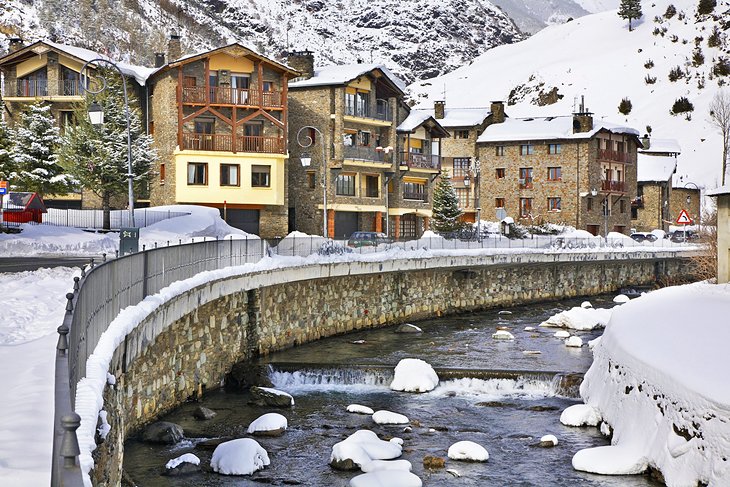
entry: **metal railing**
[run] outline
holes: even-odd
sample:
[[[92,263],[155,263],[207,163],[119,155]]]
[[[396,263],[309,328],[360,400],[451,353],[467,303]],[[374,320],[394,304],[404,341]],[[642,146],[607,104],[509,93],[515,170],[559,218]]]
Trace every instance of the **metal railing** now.
[[[412,169],[415,168],[420,169],[441,170],[441,157],[437,155],[423,154],[408,152],[400,152],[400,165],[405,165]]]
[[[423,202],[428,202],[428,195],[426,192],[412,191],[403,191],[403,198],[407,200],[417,200]]]
[[[375,112],[373,113],[370,106],[361,102],[353,101],[346,99],[345,106],[345,115],[362,118],[369,118],[384,121],[392,121],[389,104],[387,100],[379,99],[376,100]]]
[[[42,214],[42,223],[28,222],[33,224],[95,229],[103,229],[103,210],[91,210],[59,209],[49,208],[48,213]],[[135,209],[134,224],[130,220],[129,212],[125,210],[112,210],[110,216],[110,229],[118,229],[125,227],[135,227],[142,228],[161,221],[191,214],[186,212],[181,212],[141,209]]]
[[[386,164],[391,164],[392,158],[392,153],[386,153],[382,150],[378,150],[376,147],[372,147],[353,145],[351,146],[343,145],[343,157],[346,159],[358,160],[374,162],[380,162]]]
[[[5,83],[4,96],[9,97],[26,97],[33,98],[53,96],[82,96],[83,92],[80,80],[59,80],[57,85],[49,84],[47,80],[22,80],[9,81]]]

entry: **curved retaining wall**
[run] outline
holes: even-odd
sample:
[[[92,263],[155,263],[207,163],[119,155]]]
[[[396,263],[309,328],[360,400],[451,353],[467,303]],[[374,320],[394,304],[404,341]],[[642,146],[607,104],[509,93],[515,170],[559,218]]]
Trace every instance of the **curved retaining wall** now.
[[[623,286],[652,284],[658,280],[681,280],[691,276],[691,264],[686,254],[671,251],[658,253],[575,253],[442,257],[374,262],[345,262],[275,269],[213,281],[192,289],[171,299],[142,321],[115,352],[110,372],[116,376],[116,386],[105,389],[105,406],[112,429],[106,440],[94,453],[96,467],[91,475],[95,485],[120,485],[124,441],[128,435],[185,401],[199,396],[207,389],[218,388],[235,363],[332,335],[440,315],[614,291]]]

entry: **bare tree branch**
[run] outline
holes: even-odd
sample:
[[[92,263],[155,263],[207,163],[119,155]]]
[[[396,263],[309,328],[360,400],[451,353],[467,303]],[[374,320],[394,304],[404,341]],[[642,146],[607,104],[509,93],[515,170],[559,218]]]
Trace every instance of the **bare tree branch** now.
[[[722,136],[722,172],[721,185],[725,185],[727,172],[728,152],[730,144],[730,96],[721,88],[715,95],[709,106],[710,123],[719,130]]]

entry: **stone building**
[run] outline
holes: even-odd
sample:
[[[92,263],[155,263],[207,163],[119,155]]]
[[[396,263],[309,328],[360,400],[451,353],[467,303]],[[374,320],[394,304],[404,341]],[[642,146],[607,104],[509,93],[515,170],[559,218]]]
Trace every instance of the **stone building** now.
[[[345,238],[357,231],[385,231],[390,193],[399,212],[406,209],[417,218],[427,215],[421,195],[430,192],[430,184],[418,184],[425,187],[414,189],[400,177],[401,150],[396,127],[408,116],[408,109],[403,103],[405,85],[384,66],[375,64],[332,65],[314,69],[314,57],[310,51],[290,53],[288,63],[303,74],[289,85],[290,118],[289,129],[289,151],[291,158],[289,170],[289,206],[290,228],[310,234],[323,234],[325,198],[328,237]],[[413,233],[413,217],[402,218],[396,211],[390,224],[394,225],[398,216],[398,231],[401,236]],[[398,199],[397,191],[407,188],[420,198],[403,207],[407,198]],[[408,173],[418,173],[421,182],[427,181],[416,167],[420,162],[404,162]],[[305,167],[300,163],[303,153],[312,164]],[[437,169],[426,167],[426,176]],[[386,190],[386,182],[392,190],[392,194]]]
[[[33,103],[41,102],[50,104],[51,111],[62,133],[67,127],[75,124],[75,109],[77,104],[83,101],[85,95],[81,82],[81,70],[85,63],[98,58],[109,59],[108,57],[94,51],[44,40],[24,45],[21,39],[15,38],[10,40],[10,52],[0,59],[0,70],[4,79],[2,97],[5,107],[3,115],[11,125],[18,121],[24,108]],[[44,199],[47,206],[67,208],[101,208],[101,200],[90,191],[62,195],[47,195]],[[146,78],[153,69],[124,63],[116,63],[127,78],[129,87],[136,100],[143,100],[145,95],[144,89]],[[96,69],[90,67],[89,72],[84,74],[93,78]],[[126,195],[118,204],[123,206],[126,202]],[[144,117],[145,103],[140,105]]]
[[[643,147],[637,154],[637,196],[632,200],[631,207],[632,226],[638,231],[650,231],[657,229],[668,231],[673,219],[679,214],[679,209],[675,214],[670,207],[673,198],[672,181],[677,165],[677,157],[682,151],[676,140],[670,139],[653,139],[645,135],[641,140]]]
[[[157,69],[148,77],[149,129],[159,156],[155,177],[151,184],[151,201],[153,205],[176,204],[196,204],[218,208],[229,224],[265,238],[285,235],[287,231],[287,175],[286,171],[288,120],[287,90],[289,80],[299,74],[288,67],[260,55],[236,43],[209,51],[181,57],[179,36],[171,36],[167,63],[163,54],[157,54]]]
[[[670,219],[674,222],[682,210],[686,210],[693,222],[693,225],[700,225],[703,211],[702,204],[702,189],[695,183],[690,181],[686,175],[680,174],[674,174],[672,182],[672,189],[669,202],[670,214]]]
[[[730,183],[726,185],[708,192],[708,196],[716,197],[717,213],[717,283],[721,284],[730,282]]]
[[[592,113],[582,109],[571,116],[520,118],[505,118],[503,122],[490,124],[477,140],[479,159],[481,163],[480,191],[483,208],[503,209],[507,215],[524,224],[537,224],[544,222],[568,224],[596,235],[613,231],[627,233],[630,229],[630,203],[636,194],[636,149],[641,146],[637,130],[594,119]]]

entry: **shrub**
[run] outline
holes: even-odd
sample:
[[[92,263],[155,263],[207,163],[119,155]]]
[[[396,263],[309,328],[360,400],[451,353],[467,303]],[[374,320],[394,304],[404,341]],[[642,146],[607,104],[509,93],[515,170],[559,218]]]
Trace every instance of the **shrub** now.
[[[694,67],[697,67],[703,64],[705,59],[703,54],[700,48],[698,46],[693,52],[692,59],[692,63]]]
[[[671,42],[675,43],[678,42],[679,39],[677,35],[672,35],[670,38]]]
[[[721,47],[722,43],[722,35],[720,31],[716,25],[708,38],[708,47]]]
[[[652,132],[652,127],[649,125],[647,125],[646,128],[646,133],[650,135]]]
[[[644,67],[647,69],[650,69],[654,67],[654,63],[653,60],[649,59],[644,63]]]
[[[655,77],[653,77],[647,74],[645,77],[645,83],[648,84],[653,84],[656,82],[657,78]]]
[[[677,115],[683,113],[688,113],[693,111],[694,107],[692,103],[685,97],[681,97],[676,99],[671,109],[670,113],[673,115]]]
[[[719,57],[719,58],[713,67],[712,72],[715,76],[722,77],[730,75],[730,62],[727,58]]]
[[[699,47],[701,43],[704,39],[702,36],[696,36],[694,40],[695,46],[697,46]]]
[[[623,115],[627,115],[631,112],[632,108],[632,104],[629,98],[623,98],[620,103],[618,107],[618,111]]]
[[[716,0],[699,0],[697,10],[698,17],[712,13],[716,5]]]
[[[667,19],[671,19],[677,12],[676,8],[674,5],[670,4],[667,8],[663,16]]]
[[[671,82],[675,82],[680,79],[684,77],[684,73],[679,65],[674,68],[671,69],[669,73],[668,77]]]

